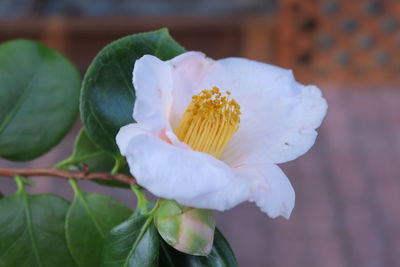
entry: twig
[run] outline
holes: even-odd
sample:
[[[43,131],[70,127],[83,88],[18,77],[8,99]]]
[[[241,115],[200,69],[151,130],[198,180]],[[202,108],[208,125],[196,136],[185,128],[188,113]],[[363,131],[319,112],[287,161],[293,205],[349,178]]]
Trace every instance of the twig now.
[[[135,178],[127,175],[121,174],[117,174],[113,175],[109,173],[90,173],[86,170],[78,171],[71,171],[61,170],[49,168],[28,168],[24,169],[18,168],[0,168],[0,176],[7,177],[13,177],[19,175],[28,177],[32,176],[51,177],[55,177],[63,179],[67,179],[74,178],[78,180],[92,180],[96,179],[103,180],[112,180],[122,182],[128,184],[136,184]]]

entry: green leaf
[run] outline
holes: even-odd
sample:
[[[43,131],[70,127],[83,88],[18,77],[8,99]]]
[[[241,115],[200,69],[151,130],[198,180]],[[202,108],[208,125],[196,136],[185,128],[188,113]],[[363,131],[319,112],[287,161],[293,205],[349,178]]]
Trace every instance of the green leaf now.
[[[135,61],[147,53],[158,57],[163,60],[168,60],[186,51],[171,38],[166,28],[157,31],[139,34],[131,35],[115,41],[107,46],[99,53],[91,64],[84,78],[81,96],[81,103],[80,108],[82,121],[90,137],[97,145],[115,155],[119,155],[119,151],[115,141],[115,137],[119,129],[123,126],[133,122],[132,114],[135,98],[135,92],[132,83],[132,72]]]
[[[83,165],[87,166],[90,172],[110,172],[114,169],[117,169],[119,173],[130,175],[129,168],[125,161],[121,164],[113,155],[103,150],[94,144],[89,138],[85,129],[82,129],[76,138],[72,155],[68,158],[60,162],[55,165],[56,168],[77,170],[81,169]],[[93,180],[96,182],[104,185],[122,187],[128,188],[129,185],[117,181]]]
[[[214,244],[210,254],[207,256],[195,256],[187,254],[182,253],[174,249],[162,240],[160,246],[160,257],[159,266],[168,267],[211,267],[234,267],[238,266],[234,255],[228,243],[218,229],[216,229],[214,239]]]
[[[112,155],[96,146],[89,138],[86,131],[82,128],[75,140],[73,151],[72,155],[68,158],[56,164],[56,168],[78,167],[83,163],[85,163],[93,159],[107,158],[110,164],[106,167],[102,166],[89,166],[91,171],[103,171],[99,169],[103,169],[105,171],[111,170],[115,160]]]
[[[75,181],[71,180],[71,183],[74,189],[75,195],[74,200],[68,211],[66,222],[66,231],[67,243],[73,257],[80,267],[96,267],[100,266],[100,262],[103,245],[105,238],[111,229],[125,220],[133,213],[130,209],[116,200],[108,196],[96,194],[88,194],[82,193],[76,185]]]
[[[17,178],[18,190],[15,194],[4,198],[0,200],[0,266],[8,267],[27,266],[34,267],[77,266],[68,250],[65,238],[65,219],[69,203],[65,200],[57,196],[48,194],[28,195],[25,191],[22,179]]]
[[[139,266],[143,267],[158,266],[159,240],[159,236],[153,222],[152,216],[147,214],[142,214],[139,212],[133,214],[129,219],[116,227],[112,229],[105,242],[102,257],[102,267],[135,267]]]
[[[77,117],[79,101],[80,77],[74,66],[60,54],[49,48],[37,42],[26,40],[15,40],[0,44],[0,157],[16,161],[31,160],[45,153],[55,146],[65,135],[73,124]]]
[[[154,216],[155,224],[163,240],[176,249],[187,254],[198,255],[208,255],[212,249],[215,227],[215,222],[213,212],[210,210],[192,208],[181,205],[173,200],[163,200],[160,205]]]

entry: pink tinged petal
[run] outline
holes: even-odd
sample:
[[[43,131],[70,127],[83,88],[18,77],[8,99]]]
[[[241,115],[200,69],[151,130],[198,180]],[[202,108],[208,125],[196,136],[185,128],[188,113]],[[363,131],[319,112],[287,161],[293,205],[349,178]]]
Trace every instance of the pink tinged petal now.
[[[188,214],[182,218],[181,230],[181,234],[178,239],[174,247],[178,250],[182,252],[187,253],[194,255],[208,255],[211,251],[213,243],[214,237],[215,225],[211,226],[199,220],[198,216],[196,216],[195,212],[204,212],[203,210],[193,209],[188,212]]]
[[[275,218],[279,216],[283,216],[288,220],[294,207],[295,201],[295,192],[290,182],[284,173],[277,165],[271,164],[267,165],[263,164],[257,165],[244,165],[240,168],[243,175],[253,183],[249,200],[255,202],[258,207],[264,212],[268,214],[271,218]]]
[[[172,94],[173,98],[173,104],[171,109],[170,118],[171,125],[175,129],[178,125],[182,115],[191,101],[192,96],[197,94],[204,89],[212,89],[210,88],[202,88],[201,84],[208,69],[214,61],[207,58],[203,53],[192,51],[179,55],[168,62],[172,68],[173,84]]]
[[[315,141],[317,134],[315,130],[320,124],[326,113],[327,107],[326,101],[322,97],[319,89],[314,86],[303,86],[295,81],[291,71],[279,68],[271,65],[239,58],[229,58],[213,62],[214,63],[208,70],[201,87],[207,88],[215,85],[220,87],[223,91],[228,90],[232,92],[232,96],[240,104],[242,113],[239,130],[228,144],[221,158],[224,161],[233,166],[239,166],[242,161],[251,159],[252,163],[280,163],[292,160],[308,151]]]
[[[170,65],[166,62],[162,61],[155,57],[150,55],[146,55],[136,61],[133,72],[133,84],[135,88],[136,99],[133,114],[133,118],[139,123],[148,129],[153,130],[158,130],[169,127],[169,123],[168,120],[172,102],[172,97],[171,93],[172,89],[172,77]]]
[[[185,143],[180,141],[172,130],[171,129],[169,130],[165,130],[165,136],[168,138],[169,142],[170,143],[177,147],[184,149],[191,150],[190,146]]]
[[[269,135],[270,140],[266,138],[263,143],[267,146],[272,153],[269,154],[269,162],[276,163],[281,163],[293,160],[307,152],[315,142],[317,135],[316,128],[319,127],[327,111],[327,102],[322,98],[320,90],[314,86],[301,87],[300,93],[291,97],[281,98],[282,108],[287,111],[280,113],[282,114],[280,123],[277,122],[277,126]],[[265,151],[258,150],[253,156],[265,154]]]
[[[229,166],[209,155],[199,152],[180,148],[172,145],[162,140],[155,134],[147,131],[141,127],[136,127],[130,126],[130,128],[122,128],[120,132],[117,136],[117,142],[120,147],[121,152],[127,159],[131,172],[135,177],[140,185],[144,187],[152,193],[157,196],[169,199],[192,198],[217,190],[226,186],[235,175]]]
[[[242,161],[250,162],[254,164],[269,163],[283,163],[295,159],[308,151],[315,142],[317,135],[316,128],[321,124],[322,120],[326,113],[327,107],[326,101],[321,97],[319,89],[313,86],[303,87],[299,94],[292,97],[282,97],[278,98],[265,109],[267,113],[259,115],[259,122],[249,120],[248,123],[240,126],[244,129],[242,132],[238,131],[227,147],[222,157],[223,160],[233,166],[238,166]]]

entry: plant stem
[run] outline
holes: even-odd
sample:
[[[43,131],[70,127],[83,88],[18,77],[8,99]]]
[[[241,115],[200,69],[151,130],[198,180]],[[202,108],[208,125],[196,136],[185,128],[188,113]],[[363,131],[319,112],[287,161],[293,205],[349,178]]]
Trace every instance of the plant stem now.
[[[143,212],[147,213],[148,211],[147,204],[148,206],[149,202],[146,198],[140,187],[136,185],[131,185],[131,190],[135,193],[137,200],[137,208],[141,209]]]
[[[73,190],[75,195],[79,195],[83,193],[79,190],[81,189],[79,188],[75,179],[69,179],[69,182]]]
[[[67,179],[74,178],[78,180],[92,180],[96,179],[101,180],[112,180],[122,182],[128,184],[136,184],[136,181],[134,177],[122,174],[98,173],[90,173],[85,170],[79,171],[71,171],[61,170],[50,168],[28,168],[24,169],[20,168],[0,168],[0,176],[11,178],[19,175],[27,177],[33,176],[50,177],[54,177],[63,179]]]

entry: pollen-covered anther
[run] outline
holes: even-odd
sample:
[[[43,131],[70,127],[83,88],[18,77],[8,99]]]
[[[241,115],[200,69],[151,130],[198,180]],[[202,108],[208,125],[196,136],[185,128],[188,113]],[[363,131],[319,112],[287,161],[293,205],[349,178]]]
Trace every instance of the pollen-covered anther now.
[[[187,108],[182,117],[179,125],[176,131],[176,134],[180,141],[185,142],[194,150],[210,154],[217,158],[221,156],[224,148],[239,128],[240,118],[240,106],[235,100],[230,98],[231,94],[228,90],[224,96],[223,96],[218,87],[214,86],[211,90],[202,90],[199,94],[192,97],[192,101]]]

